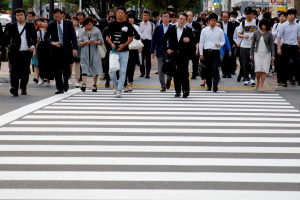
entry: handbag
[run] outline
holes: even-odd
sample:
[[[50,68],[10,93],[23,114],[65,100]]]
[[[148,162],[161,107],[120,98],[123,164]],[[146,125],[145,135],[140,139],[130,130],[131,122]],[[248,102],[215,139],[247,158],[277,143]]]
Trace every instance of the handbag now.
[[[177,71],[177,67],[176,62],[172,55],[168,54],[166,57],[165,59],[164,57],[162,69],[163,73],[164,73],[172,77],[174,77]]]
[[[207,69],[206,65],[203,64],[205,63],[199,62],[198,71],[199,76],[202,78],[204,78],[206,73]]]
[[[139,40],[133,38],[133,40],[129,45],[129,50],[133,50],[143,48],[144,46],[144,44]]]
[[[120,70],[120,65],[119,56],[116,52],[116,51],[115,47],[110,53],[109,60],[109,70],[112,71],[116,71]]]
[[[235,47],[234,53],[235,58],[236,57],[240,57],[240,48],[238,47],[236,49]]]
[[[99,53],[101,58],[104,58],[107,52],[107,50],[104,43],[100,45],[97,45]]]
[[[251,68],[251,71],[253,71],[255,67],[254,62],[255,61],[251,60],[250,59],[249,64]]]

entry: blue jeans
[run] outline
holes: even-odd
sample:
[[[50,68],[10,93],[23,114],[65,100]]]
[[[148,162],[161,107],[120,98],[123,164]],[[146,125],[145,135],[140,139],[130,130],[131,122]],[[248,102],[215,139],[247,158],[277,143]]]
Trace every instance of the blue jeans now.
[[[114,86],[118,86],[117,90],[121,92],[122,92],[123,87],[126,77],[127,66],[129,57],[129,51],[126,51],[122,52],[117,52],[117,53],[119,56],[120,67],[119,74],[119,82],[117,79],[116,75],[116,71],[109,71],[109,74],[112,81],[114,85]]]

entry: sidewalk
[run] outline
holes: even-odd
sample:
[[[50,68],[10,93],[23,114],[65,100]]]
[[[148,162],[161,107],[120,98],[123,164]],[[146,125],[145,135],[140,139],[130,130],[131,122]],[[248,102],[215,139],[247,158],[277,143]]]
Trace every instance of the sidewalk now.
[[[137,65],[135,72],[133,87],[136,88],[147,88],[160,89],[160,84],[158,79],[158,75],[155,74],[158,68],[157,61],[152,59],[152,68],[150,76],[150,79],[143,78],[139,77],[140,73],[139,67]],[[219,85],[219,89],[226,90],[253,90],[253,87],[249,85],[244,87],[243,82],[237,82],[237,75],[233,75],[232,78],[221,78]],[[300,90],[300,86],[293,86],[289,84],[287,88],[277,87],[277,78],[270,73],[270,77],[267,77],[266,81],[264,85],[264,90],[289,91],[296,90]],[[0,73],[0,83],[5,83],[9,82],[9,71],[7,62],[2,62],[2,65]],[[206,89],[206,87],[200,87],[201,82],[201,78],[198,76],[196,80],[191,80],[192,65],[191,61],[189,66],[190,76],[190,85],[191,89]],[[105,81],[100,81],[99,86],[104,87]],[[35,74],[30,74],[30,80],[32,80]],[[235,73],[239,75],[239,66]],[[174,88],[174,84],[172,80],[171,88]],[[220,77],[222,76],[222,72],[220,70]],[[73,79],[74,84],[75,80]],[[89,82],[91,81],[93,80],[89,80]],[[74,70],[73,75],[74,77]]]

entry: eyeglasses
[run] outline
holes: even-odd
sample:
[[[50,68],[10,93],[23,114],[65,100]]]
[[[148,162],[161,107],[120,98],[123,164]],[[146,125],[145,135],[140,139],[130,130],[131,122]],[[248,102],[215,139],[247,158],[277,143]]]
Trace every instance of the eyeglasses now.
[[[163,16],[160,18],[169,18],[169,16]]]
[[[181,21],[186,21],[186,19],[181,18],[177,19]]]

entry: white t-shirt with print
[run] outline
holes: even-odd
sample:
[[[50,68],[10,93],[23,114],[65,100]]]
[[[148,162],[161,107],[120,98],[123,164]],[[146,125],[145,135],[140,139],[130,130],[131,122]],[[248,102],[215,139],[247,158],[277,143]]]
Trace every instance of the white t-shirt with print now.
[[[250,23],[245,20],[245,23],[244,28],[241,21],[238,31],[238,33],[240,33],[244,35],[248,35],[250,37],[247,39],[243,38],[241,45],[242,48],[251,48],[252,41],[252,37],[254,33],[257,29],[256,28],[256,19],[253,19]]]

